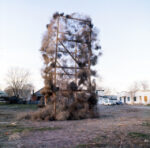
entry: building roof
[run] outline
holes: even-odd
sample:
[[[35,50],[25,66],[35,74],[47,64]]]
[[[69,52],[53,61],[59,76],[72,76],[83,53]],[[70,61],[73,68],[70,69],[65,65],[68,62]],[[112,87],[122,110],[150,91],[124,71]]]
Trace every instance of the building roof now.
[[[35,95],[41,97],[39,96],[43,96],[41,93],[41,92],[43,88],[41,88],[41,89],[37,91],[34,93]]]
[[[98,91],[103,91],[105,90],[97,89],[95,90]]]
[[[139,90],[136,92],[150,92],[150,90]]]

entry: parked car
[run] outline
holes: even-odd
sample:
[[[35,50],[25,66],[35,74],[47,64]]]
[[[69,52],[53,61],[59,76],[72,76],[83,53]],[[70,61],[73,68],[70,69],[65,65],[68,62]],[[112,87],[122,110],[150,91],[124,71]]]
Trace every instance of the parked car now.
[[[116,99],[110,99],[110,100],[112,104],[112,105],[116,105],[117,101]]]
[[[113,101],[108,99],[109,100],[104,100],[103,103],[105,105],[114,105],[114,102]]]
[[[18,104],[19,100],[19,98],[15,96],[10,97],[8,99],[8,103],[11,104]]]
[[[118,105],[122,105],[124,104],[120,101],[117,101],[116,104]]]

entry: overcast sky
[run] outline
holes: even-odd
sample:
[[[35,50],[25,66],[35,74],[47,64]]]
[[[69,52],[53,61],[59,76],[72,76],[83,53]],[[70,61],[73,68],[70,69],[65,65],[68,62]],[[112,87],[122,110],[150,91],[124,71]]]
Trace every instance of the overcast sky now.
[[[57,11],[61,12],[70,13],[76,12],[89,15],[93,20],[94,25],[101,31],[99,37],[103,52],[103,56],[101,57],[97,66],[97,69],[103,80],[101,83],[98,79],[97,81],[98,85],[116,89],[117,91],[126,90],[132,82],[137,81],[146,80],[150,83],[150,0],[0,0],[0,88],[3,89],[6,87],[5,76],[8,70],[13,67],[18,67],[27,69],[30,71],[32,78],[32,82],[35,86],[36,90],[43,86],[43,81],[41,77],[42,59],[39,50],[41,46],[41,42],[43,35],[46,30],[46,24],[48,24],[53,13]]]

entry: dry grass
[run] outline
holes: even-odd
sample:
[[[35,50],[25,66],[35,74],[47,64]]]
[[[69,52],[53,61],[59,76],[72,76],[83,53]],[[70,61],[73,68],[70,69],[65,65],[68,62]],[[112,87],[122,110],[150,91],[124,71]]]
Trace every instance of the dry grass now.
[[[74,102],[70,105],[69,105],[66,103],[57,103],[56,106],[56,117],[55,117],[53,108],[53,104],[50,104],[43,108],[36,110],[38,111],[25,113],[18,114],[18,115],[17,119],[20,120],[24,119],[31,120],[35,120],[39,121],[43,120],[47,121],[58,120],[76,120],[88,118],[94,118],[99,116],[98,111],[97,112],[96,108],[89,109],[89,104],[85,102]]]
[[[149,119],[150,109],[146,107],[144,108],[139,107],[139,109],[135,106],[121,105],[123,106],[100,106],[99,110],[101,114],[100,118],[96,119],[90,119],[71,121],[60,121],[54,122],[56,121],[49,122],[41,121],[39,122],[27,120],[23,120],[16,122],[15,115],[19,112],[28,112],[28,110],[22,110],[20,107],[20,110],[16,110],[16,108],[9,106],[4,107],[0,106],[0,112],[3,113],[0,117],[0,147],[17,147],[19,141],[20,143],[20,147],[48,147],[57,148],[62,146],[69,148],[82,148],[105,147],[127,147],[149,148],[150,143],[150,139],[148,139],[149,131]],[[65,116],[66,113],[61,113],[64,115],[60,115],[59,119]],[[11,114],[8,118],[7,114]],[[132,108],[133,112],[130,112]],[[136,112],[133,110],[135,108]]]

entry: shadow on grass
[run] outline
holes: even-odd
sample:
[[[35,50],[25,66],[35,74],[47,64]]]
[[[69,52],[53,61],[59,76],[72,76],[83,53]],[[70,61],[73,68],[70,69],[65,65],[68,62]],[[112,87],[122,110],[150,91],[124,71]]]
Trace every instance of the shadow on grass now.
[[[106,147],[107,145],[108,144],[104,143],[104,139],[107,138],[107,137],[103,135],[104,136],[98,136],[92,140],[85,144],[80,144],[75,147],[78,148],[95,148],[102,147]]]
[[[139,138],[146,139],[150,139],[150,135],[148,134],[136,132],[132,132],[127,135],[130,136],[132,138]]]
[[[2,107],[2,109],[9,109],[22,110],[31,109],[29,110],[34,110],[38,109],[37,105],[35,104],[10,104],[2,103],[1,105],[0,103],[0,107]]]
[[[106,144],[96,143],[89,143],[87,144],[80,144],[75,147],[78,148],[95,148],[102,147],[106,147]]]
[[[145,122],[141,125],[150,127],[150,122]]]
[[[15,132],[20,133],[24,131],[45,131],[49,130],[47,131],[53,130],[57,130],[62,128],[60,127],[39,127],[41,128],[35,127],[25,127],[18,125],[4,124],[5,125],[0,125],[0,129],[2,129],[6,132],[4,133],[10,132],[12,134],[13,133],[17,133]]]

